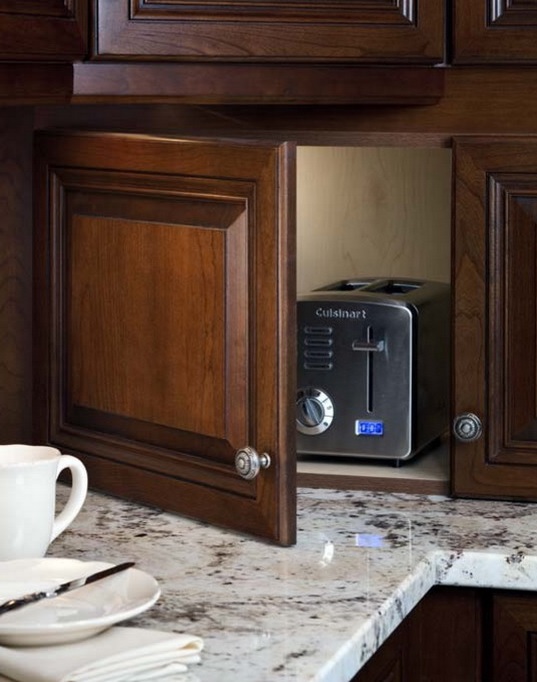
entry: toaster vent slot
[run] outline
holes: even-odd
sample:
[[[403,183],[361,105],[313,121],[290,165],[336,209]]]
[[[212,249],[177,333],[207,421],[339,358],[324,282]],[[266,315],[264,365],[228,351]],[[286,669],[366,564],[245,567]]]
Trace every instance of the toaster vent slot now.
[[[329,326],[304,326],[303,353],[303,366],[305,370],[322,371],[329,371],[333,369],[333,328]]]

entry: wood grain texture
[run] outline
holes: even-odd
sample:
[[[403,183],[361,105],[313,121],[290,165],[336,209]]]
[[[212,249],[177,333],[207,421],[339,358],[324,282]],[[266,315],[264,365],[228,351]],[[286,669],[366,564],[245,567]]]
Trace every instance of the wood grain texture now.
[[[68,350],[69,354],[68,400],[75,405],[222,438],[236,442],[248,438],[242,429],[232,437],[227,433],[226,414],[232,410],[226,408],[223,379],[229,374],[244,389],[246,382],[244,359],[246,332],[238,319],[234,327],[239,332],[235,341],[243,346],[233,350],[238,362],[226,371],[226,357],[230,350],[219,342],[225,338],[225,303],[224,276],[226,239],[223,230],[201,230],[197,235],[192,228],[113,218],[75,215],[71,224],[69,264]],[[245,399],[237,401],[239,417]]]
[[[458,64],[485,63],[510,63],[533,64],[537,63],[537,5],[533,1],[526,2],[518,0],[496,2],[492,0],[453,0],[453,63]]]
[[[7,105],[12,106],[17,105],[43,103],[66,103],[71,99],[73,84],[73,70],[71,64],[51,64],[21,63],[17,64],[0,62],[0,105]]]
[[[190,60],[289,61],[317,60],[360,61],[379,64],[388,62],[433,64],[443,60],[444,6],[442,0],[433,0],[420,4],[419,11],[415,0],[403,3],[378,1],[374,4],[363,0],[353,0],[344,3],[318,2],[313,5],[295,1],[247,2],[232,0],[225,2],[185,3],[175,0],[163,6],[148,2],[129,5],[126,0],[113,2],[97,0],[95,57],[110,61],[118,58],[148,61],[185,58]]]
[[[491,682],[534,682],[537,675],[536,663],[537,629],[537,620],[535,595],[518,592],[511,593],[505,592],[499,592],[493,596],[492,607],[492,629],[493,637]]]
[[[33,122],[31,110],[14,108],[0,110],[0,205],[2,216],[0,223],[0,443],[30,442],[32,422],[31,400],[32,378],[31,346],[32,274],[32,255],[31,174],[32,152],[31,139]]]
[[[449,150],[433,149],[322,147],[299,147],[297,161],[297,227],[299,244],[297,273],[297,291],[303,293],[343,278],[382,276],[420,278],[450,282],[451,204],[451,154]]]
[[[482,651],[484,637],[482,624],[483,602],[482,590],[441,587],[432,589],[417,605],[351,682],[480,682],[484,680],[493,681],[483,676]]]
[[[537,137],[494,138],[484,137],[456,141],[454,153],[455,175],[454,251],[453,256],[453,376],[452,395],[454,416],[470,411],[483,421],[483,437],[473,442],[454,441],[452,452],[452,487],[459,495],[521,497],[535,499],[537,489],[535,416],[536,412],[535,289],[535,227],[537,216],[535,205],[537,174]]]
[[[445,93],[437,104],[430,107],[352,107],[311,106],[306,110],[302,107],[210,107],[215,117],[213,125],[228,126],[248,137],[285,136],[302,144],[312,144],[386,146],[450,146],[454,134],[517,134],[537,132],[537,98],[528,94],[537,92],[537,69],[532,67],[518,68],[511,66],[445,68]]]
[[[74,65],[74,98],[75,102],[96,101],[112,101],[135,102],[154,101],[205,104],[366,104],[431,105],[437,103],[444,92],[444,70],[411,66],[404,68],[384,66],[367,67],[348,64],[317,64],[212,63],[107,63],[85,62]]]
[[[286,544],[295,542],[296,492],[293,425],[291,419],[295,329],[294,276],[294,150],[286,145],[205,142],[154,136],[69,132],[39,134],[37,142],[35,264],[35,439],[78,454],[88,466],[93,487]],[[248,445],[271,455],[272,465],[253,480],[242,480],[235,468],[235,451]]]
[[[88,7],[86,0],[42,0],[38,3],[32,0],[21,3],[14,0],[0,0],[0,59],[6,60],[29,61],[41,59],[51,61],[71,61],[82,58],[85,54],[86,46],[87,15]]]

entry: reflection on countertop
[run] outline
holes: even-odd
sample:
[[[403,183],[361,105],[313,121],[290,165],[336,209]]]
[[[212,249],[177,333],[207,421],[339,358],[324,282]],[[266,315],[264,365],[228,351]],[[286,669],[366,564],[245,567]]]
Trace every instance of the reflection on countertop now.
[[[537,583],[537,504],[458,500],[437,496],[317,489],[298,489],[298,543],[292,548],[281,548],[151,508],[90,491],[84,508],[70,528],[51,545],[48,555],[113,562],[135,560],[138,568],[154,575],[162,587],[162,596],[154,607],[128,624],[200,635],[206,640],[202,661],[183,682],[347,682],[434,584],[477,586],[534,590]]]

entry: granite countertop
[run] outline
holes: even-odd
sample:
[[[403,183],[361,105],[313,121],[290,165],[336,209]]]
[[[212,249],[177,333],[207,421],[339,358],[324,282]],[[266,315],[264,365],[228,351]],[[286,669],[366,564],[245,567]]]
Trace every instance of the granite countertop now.
[[[452,500],[446,497],[331,490],[300,489],[298,495],[298,543],[292,548],[283,548],[228,532],[174,515],[93,492],[89,493],[85,506],[70,528],[52,544],[47,555],[112,562],[135,559],[137,567],[153,575],[161,585],[162,595],[155,606],[126,624],[200,635],[206,640],[201,664],[193,666],[183,682],[347,682],[434,584],[475,586],[534,590],[537,586],[537,504]]]

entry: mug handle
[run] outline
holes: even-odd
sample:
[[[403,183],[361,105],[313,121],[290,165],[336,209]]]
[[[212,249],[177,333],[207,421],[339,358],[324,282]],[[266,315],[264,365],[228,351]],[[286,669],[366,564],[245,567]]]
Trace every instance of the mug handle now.
[[[51,542],[63,532],[72,522],[78,514],[82,507],[87,496],[88,484],[88,478],[87,471],[83,463],[78,459],[70,455],[61,455],[58,462],[58,466],[56,479],[62,471],[67,468],[71,469],[72,481],[70,495],[65,505],[61,511],[56,517],[53,523]]]

